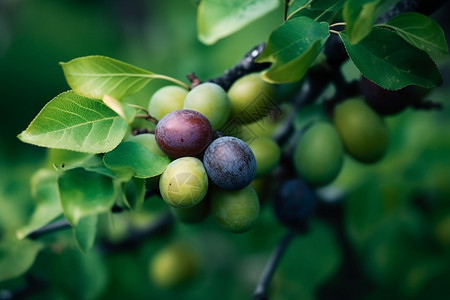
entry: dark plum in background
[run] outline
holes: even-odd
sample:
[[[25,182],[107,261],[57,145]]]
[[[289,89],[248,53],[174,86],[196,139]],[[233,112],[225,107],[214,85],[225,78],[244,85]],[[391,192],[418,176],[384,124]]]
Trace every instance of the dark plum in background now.
[[[185,156],[195,156],[201,154],[206,148],[212,140],[212,128],[207,118],[200,113],[192,110],[182,109],[171,112],[164,116],[158,123],[155,129],[155,137],[158,145],[170,158],[177,158]]]
[[[251,149],[246,143],[239,139],[234,137],[227,136],[218,138],[211,143],[205,152],[203,162],[209,178],[218,186],[223,189],[230,190],[236,190],[241,189],[250,184],[256,174],[256,159]]]

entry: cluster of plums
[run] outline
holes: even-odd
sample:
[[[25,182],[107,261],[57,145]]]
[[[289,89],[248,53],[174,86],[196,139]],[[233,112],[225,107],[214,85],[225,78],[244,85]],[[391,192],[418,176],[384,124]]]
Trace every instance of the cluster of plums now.
[[[149,113],[159,120],[155,128],[154,138],[159,148],[172,160],[160,177],[159,188],[163,200],[168,204],[175,215],[183,221],[194,222],[203,218],[210,211],[220,225],[232,232],[243,232],[249,230],[258,217],[260,207],[257,194],[250,184],[258,173],[271,171],[275,166],[268,166],[264,161],[264,155],[258,148],[264,149],[265,144],[251,148],[245,141],[233,136],[220,136],[219,131],[233,116],[246,114],[245,107],[256,107],[253,102],[258,100],[258,94],[263,90],[270,91],[271,85],[263,81],[257,72],[243,77],[234,83],[227,93],[220,85],[209,82],[201,83],[188,91],[177,86],[166,86],[155,92],[149,102]],[[243,88],[246,92],[245,97],[241,96]]]

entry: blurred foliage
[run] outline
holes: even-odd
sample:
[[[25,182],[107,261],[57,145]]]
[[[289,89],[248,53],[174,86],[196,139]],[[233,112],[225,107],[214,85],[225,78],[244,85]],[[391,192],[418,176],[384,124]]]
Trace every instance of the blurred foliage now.
[[[445,83],[428,97],[444,104],[444,110],[431,112],[407,110],[399,115],[386,118],[391,131],[389,152],[381,162],[371,165],[363,165],[347,157],[343,171],[332,185],[324,188],[321,192],[344,197],[344,236],[349,239],[351,245],[345,245],[336,227],[321,220],[313,221],[309,234],[294,239],[282,261],[271,285],[269,295],[276,299],[331,299],[393,299],[443,299],[450,294],[448,282],[450,275],[450,100],[450,65],[446,59],[440,66]],[[29,182],[33,174],[44,162],[46,154],[42,149],[20,143],[16,137],[47,102],[58,94],[68,89],[59,62],[86,55],[98,54],[110,56],[146,69],[186,81],[186,73],[194,72],[202,79],[218,76],[242,57],[250,48],[266,39],[271,31],[280,23],[282,12],[278,10],[212,46],[204,46],[197,40],[195,1],[123,1],[28,0],[24,1],[0,1],[0,86],[3,113],[0,124],[4,129],[0,136],[0,239],[5,240],[29,221],[35,205],[31,195]],[[113,251],[114,242],[123,240],[131,231],[145,227],[168,209],[159,197],[151,197],[139,213],[126,212],[103,216],[99,221],[99,238],[94,249],[85,254],[79,250],[71,230],[52,233],[40,239],[49,246],[38,255],[28,275],[0,282],[0,298],[3,290],[19,290],[27,285],[36,287],[29,299],[208,299],[249,299],[271,252],[287,230],[275,220],[269,203],[263,204],[260,218],[252,231],[238,235],[225,232],[209,217],[199,225],[187,225],[176,222],[168,233],[144,240],[139,245]],[[158,287],[151,278],[150,260],[168,245],[181,242],[189,244],[197,254],[200,269],[190,283],[169,290]],[[165,83],[155,81],[129,101],[146,106],[153,92]],[[316,118],[325,118],[317,108],[312,105],[299,114],[298,127]],[[356,273],[348,273],[348,264],[356,262]],[[442,23],[448,35],[450,28]]]

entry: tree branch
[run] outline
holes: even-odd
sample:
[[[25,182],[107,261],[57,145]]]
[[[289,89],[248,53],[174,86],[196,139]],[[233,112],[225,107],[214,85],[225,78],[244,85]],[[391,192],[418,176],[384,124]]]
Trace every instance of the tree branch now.
[[[268,287],[272,278],[281,259],[292,239],[296,233],[293,231],[289,231],[280,241],[269,260],[261,276],[260,280],[255,289],[253,296],[253,300],[267,300],[267,293]]]

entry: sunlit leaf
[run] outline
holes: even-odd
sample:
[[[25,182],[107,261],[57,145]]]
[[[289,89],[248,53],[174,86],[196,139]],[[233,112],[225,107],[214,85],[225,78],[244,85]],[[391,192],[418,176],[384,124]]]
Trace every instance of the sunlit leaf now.
[[[106,95],[121,100],[125,97],[138,92],[148,84],[152,80],[156,78],[165,79],[182,84],[175,79],[148,71],[115,59],[103,56],[87,56],[74,59],[66,63],[60,63],[67,81],[70,87],[79,94],[94,99],[102,99]]]
[[[61,94],[50,101],[41,111],[31,123],[26,130],[17,137],[24,142],[45,147],[71,150],[80,152],[99,153],[106,152],[111,150],[118,145],[125,135],[128,125],[122,118],[100,101],[95,100],[77,95],[74,91],[70,91]]]
[[[44,245],[39,242],[26,239],[24,240],[18,240],[13,237],[5,237],[0,242],[0,281],[14,278],[21,275],[27,271],[33,264],[37,255]]]
[[[76,226],[81,218],[87,216],[109,211],[113,205],[117,196],[118,190],[112,178],[103,175],[95,172],[91,172],[81,168],[76,168],[64,172],[58,179],[58,183],[60,199],[64,214],[72,226]]]
[[[134,176],[140,178],[149,178],[160,174],[165,170],[166,166],[170,163],[170,159],[167,157],[162,157],[153,153],[146,147],[136,143],[128,141],[130,142],[123,142],[112,151],[106,153],[103,159],[106,166],[119,174],[123,174],[124,178]]]
[[[297,17],[286,22],[274,31],[270,36],[266,47],[256,61],[259,62],[272,62],[271,68],[263,72],[263,78],[268,81],[276,83],[284,83],[298,81],[303,77],[321,51],[329,35],[328,24],[324,22],[320,23],[306,17]]]
[[[348,37],[348,41],[353,44],[357,43],[366,37],[371,31],[373,27],[377,14],[377,9],[382,0],[347,0],[344,6],[343,15],[344,20],[346,24],[346,29]]]
[[[448,53],[448,48],[444,33],[439,24],[432,19],[424,15],[413,12],[405,13],[393,18],[384,25],[382,25],[392,29],[405,40],[414,46],[426,52],[434,59],[439,58]]]
[[[30,220],[27,225],[24,226],[17,231],[17,238],[22,239],[32,232],[42,227],[50,222],[63,213],[58,196],[58,188],[57,184],[58,174],[56,171],[47,169],[41,169],[35,173],[31,180],[32,195],[37,204],[32,215]]]
[[[280,0],[204,0],[199,3],[197,14],[197,20],[198,36],[201,41],[206,44],[212,44],[221,39],[237,31],[257,19],[263,16],[278,7]]]
[[[346,32],[341,32],[340,36],[344,43],[350,58],[364,76],[386,89],[394,90],[402,88],[408,85],[417,85],[426,88],[432,88],[442,83],[442,79],[439,71],[434,63],[427,54],[408,43],[394,32],[388,29],[374,28],[367,38],[357,44],[352,44],[348,41]]]

